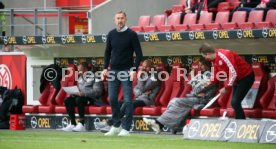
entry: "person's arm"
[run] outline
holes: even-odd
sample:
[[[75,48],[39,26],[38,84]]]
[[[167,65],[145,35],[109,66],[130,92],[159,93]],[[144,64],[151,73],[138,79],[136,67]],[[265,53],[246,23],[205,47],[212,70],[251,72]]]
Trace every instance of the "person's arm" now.
[[[112,48],[110,38],[110,32],[107,37],[106,45],[104,57],[104,69],[107,69],[109,65],[111,56],[111,52]]]
[[[149,81],[146,82],[144,87],[142,88],[144,89],[143,92],[146,92],[151,91],[160,86],[160,82],[157,77],[158,76],[154,76],[154,79],[150,78]],[[150,75],[149,77],[151,77]]]
[[[229,73],[228,80],[224,87],[227,91],[228,88],[231,88],[236,80],[237,76],[237,67],[234,59],[234,55],[227,54],[227,55],[220,52],[218,52],[218,56],[225,62],[229,70]]]
[[[132,46],[134,50],[136,56],[134,65],[135,69],[135,71],[138,71],[139,66],[141,61],[143,57],[142,49],[141,48],[140,41],[139,41],[137,33],[133,31],[132,42]]]
[[[92,87],[91,89],[87,89],[83,92],[85,97],[93,97],[97,98],[102,96],[104,88],[103,83],[102,81],[93,81],[95,82],[91,84],[94,84],[90,87]]]

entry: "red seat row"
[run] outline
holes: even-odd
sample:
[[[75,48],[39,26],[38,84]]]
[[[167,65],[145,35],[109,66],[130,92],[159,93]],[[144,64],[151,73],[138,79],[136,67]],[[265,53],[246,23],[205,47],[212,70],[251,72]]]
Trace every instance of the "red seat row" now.
[[[245,11],[235,11],[229,23],[230,13],[229,11],[222,12],[218,12],[214,21],[212,23],[213,13],[202,13],[197,21],[197,15],[192,13],[184,15],[184,19],[183,24],[180,24],[181,17],[180,13],[175,13],[171,14],[167,19],[165,15],[158,15],[154,16],[152,22],[150,22],[150,16],[140,16],[138,26],[133,26],[132,29],[137,32],[165,32],[172,31],[207,30],[223,30],[244,29],[267,28],[272,28],[276,27],[276,10],[269,10],[264,21],[263,19],[264,15],[264,11],[260,10],[254,10],[249,13],[249,16],[247,20],[247,15]]]

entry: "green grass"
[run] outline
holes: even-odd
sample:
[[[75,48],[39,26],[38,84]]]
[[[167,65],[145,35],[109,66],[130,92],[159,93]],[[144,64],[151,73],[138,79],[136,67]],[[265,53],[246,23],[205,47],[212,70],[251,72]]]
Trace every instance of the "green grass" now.
[[[182,139],[182,135],[164,135],[144,134],[132,133],[130,137],[105,137],[102,133],[96,132],[77,133],[71,132],[68,133],[60,131],[46,130],[34,130],[18,131],[0,130],[0,149],[177,149],[175,148],[184,149],[184,148],[191,149],[256,149],[275,149],[276,145],[274,144],[262,144],[240,143],[221,142],[211,141],[190,140],[186,140]]]

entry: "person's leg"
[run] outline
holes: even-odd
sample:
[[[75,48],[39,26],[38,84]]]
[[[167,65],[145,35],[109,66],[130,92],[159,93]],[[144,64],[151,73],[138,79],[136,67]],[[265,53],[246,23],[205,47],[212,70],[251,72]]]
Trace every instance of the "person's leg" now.
[[[85,106],[87,106],[89,98],[85,97],[77,97],[76,99],[76,103],[78,108],[79,116],[80,121],[78,121],[84,125],[85,121]]]
[[[66,109],[67,112],[71,121],[71,125],[76,125],[75,116],[74,107],[76,106],[76,102],[74,97],[69,97],[64,100],[64,101]]]
[[[119,128],[121,123],[120,116],[120,108],[118,102],[118,94],[120,86],[120,84],[119,80],[115,77],[114,80],[110,80],[108,83],[108,93],[110,101],[110,103],[112,110],[112,118],[113,126],[118,128],[118,126]]]
[[[125,119],[123,123],[123,128],[128,131],[129,131],[132,123],[133,117],[133,111],[132,94],[132,81],[129,80],[129,77],[128,80],[124,81],[121,81],[123,92],[124,101],[125,109]]]
[[[235,83],[233,89],[233,95],[232,99],[231,104],[235,112],[235,118],[238,119],[245,119],[245,115],[241,105],[242,101],[251,87],[254,81],[254,73],[253,73],[249,75],[236,82]]]

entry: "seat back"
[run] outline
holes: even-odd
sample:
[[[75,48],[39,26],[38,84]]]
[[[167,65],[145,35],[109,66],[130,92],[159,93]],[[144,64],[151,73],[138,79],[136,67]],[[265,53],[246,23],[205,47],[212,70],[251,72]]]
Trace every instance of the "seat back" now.
[[[276,110],[276,89],[274,89],[273,97],[272,98],[268,106],[268,109],[275,110]],[[276,88],[276,83],[274,82],[275,87],[273,88]]]
[[[63,87],[67,87],[76,85],[77,83],[75,79],[76,79],[75,77],[75,73],[77,70],[76,66],[72,64],[71,64],[66,68],[70,70],[66,71],[66,76],[67,74],[66,78],[64,75],[64,77],[61,81],[61,88],[59,92],[57,94],[55,98],[55,103],[56,101],[57,105],[64,105],[64,99],[70,96],[70,94],[66,93],[63,88]],[[69,74],[70,76],[68,76]],[[70,74],[71,72],[71,75]]]
[[[255,79],[251,88],[248,92],[244,99],[243,98],[242,104],[243,108],[260,108],[261,106],[259,102],[260,98],[263,94],[267,88],[268,75],[265,70],[264,65],[261,63],[255,62],[252,64],[253,72],[254,70]]]
[[[179,13],[175,13],[171,14],[168,18],[167,26],[168,25],[179,25],[180,24],[180,20],[181,14]]]
[[[267,13],[266,17],[265,22],[271,22],[275,28],[276,25],[276,18],[275,20],[276,16],[276,10],[269,10]]]
[[[138,26],[142,27],[147,26],[151,25],[150,24],[150,16],[146,15],[148,16],[140,16],[138,23]]]
[[[271,101],[272,103],[272,99],[276,97],[274,97],[276,94],[275,90],[276,82],[276,76],[275,76],[271,78],[270,78],[267,83],[267,89],[260,99],[260,103],[263,109],[268,109],[268,107],[270,104]]]
[[[212,13],[204,12],[206,13],[202,13],[200,16],[200,18],[198,24],[208,24],[212,22],[212,19],[213,13]]]
[[[263,21],[263,19],[264,11],[260,10],[254,10],[250,12],[249,15],[248,22],[254,23],[258,23]]]
[[[239,24],[240,23],[244,23],[246,20],[246,15],[247,17],[246,11],[235,11],[233,14],[233,16],[231,22]]]
[[[181,79],[177,81],[177,69],[181,67],[181,65],[179,64],[174,64],[172,69],[171,74],[168,79],[168,80],[165,81],[165,90],[163,92],[162,96],[160,98],[160,102],[161,106],[166,107],[168,103],[171,99],[171,98],[175,97],[179,97],[180,93],[182,89],[183,83],[183,79]],[[180,82],[179,84],[173,82]],[[172,85],[177,85],[177,87],[176,87]]]
[[[194,13],[189,13],[184,16],[184,20],[183,24],[188,25],[196,24],[197,19],[197,15]]]
[[[161,14],[163,15],[155,15],[152,22],[151,26],[157,26],[158,27],[165,24],[165,15]]]
[[[216,16],[215,23],[220,23],[221,24],[228,23],[229,19],[230,12],[228,11],[224,12],[218,12]]]
[[[155,98],[155,105],[157,106],[161,106],[160,101],[160,99],[164,91],[165,87],[165,82],[163,81],[161,81],[161,86],[159,91]],[[164,64],[162,63],[163,64],[159,64],[155,66],[155,67],[158,72],[162,72],[163,71],[167,72],[167,70]],[[165,77],[160,76],[163,78]]]
[[[50,84],[48,81],[45,85],[45,87],[43,91],[41,93],[39,99],[40,104],[43,105],[47,105],[49,93],[50,93]]]

